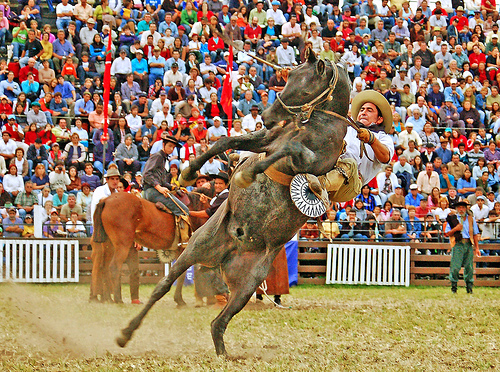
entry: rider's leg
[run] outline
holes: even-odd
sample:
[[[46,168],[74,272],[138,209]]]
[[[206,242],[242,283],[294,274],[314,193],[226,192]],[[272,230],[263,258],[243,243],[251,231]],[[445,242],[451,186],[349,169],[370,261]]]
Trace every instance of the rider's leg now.
[[[184,215],[188,215],[189,211],[188,207],[173,195],[170,195],[170,197],[165,196],[153,188],[148,188],[145,192],[145,199],[155,203],[160,202],[166,206],[174,215],[179,216]]]

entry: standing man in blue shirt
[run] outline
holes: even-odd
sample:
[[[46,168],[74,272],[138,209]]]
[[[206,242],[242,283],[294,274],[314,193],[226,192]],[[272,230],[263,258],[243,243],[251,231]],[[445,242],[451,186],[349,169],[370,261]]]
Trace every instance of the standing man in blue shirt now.
[[[159,78],[163,79],[165,68],[166,62],[165,58],[160,55],[161,49],[156,45],[153,50],[153,56],[148,60],[148,64],[150,69],[149,80],[149,86],[153,85],[156,79]]]
[[[475,218],[467,213],[468,202],[465,200],[456,203],[457,214],[449,214],[446,220],[445,236],[449,237],[452,249],[450,265],[450,277],[452,293],[456,293],[459,279],[459,272],[462,266],[464,267],[464,278],[466,285],[467,293],[472,295],[473,281],[473,260],[474,254],[480,256],[478,241],[479,241],[479,230]]]
[[[135,54],[137,56],[131,62],[134,79],[140,86],[142,91],[147,92],[149,87],[148,82],[149,84],[148,73],[148,61],[143,58],[144,54],[142,50],[138,49]]]

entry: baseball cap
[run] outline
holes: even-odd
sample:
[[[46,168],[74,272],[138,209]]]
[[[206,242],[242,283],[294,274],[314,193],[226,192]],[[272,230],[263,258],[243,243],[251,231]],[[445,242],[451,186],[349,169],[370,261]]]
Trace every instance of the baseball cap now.
[[[172,68],[177,67],[175,68],[179,67],[177,62],[174,62],[174,64],[173,62],[171,66]]]
[[[452,78],[451,80],[450,78],[450,84],[457,84],[457,79],[456,78]]]
[[[408,122],[404,125],[407,127],[412,127],[413,129],[413,123],[412,122]]]
[[[486,201],[487,200],[485,196],[481,195],[479,196],[475,199],[480,200]]]
[[[410,190],[418,190],[418,185],[416,184],[411,184],[410,186]]]
[[[33,102],[32,105],[32,107],[35,106],[41,107],[40,103],[38,102]]]
[[[182,82],[181,81],[177,81],[176,84],[176,86],[182,86]]]
[[[8,116],[8,120],[14,119],[15,120],[16,119],[15,115],[11,114]]]
[[[213,119],[214,123],[216,121],[222,122],[222,120],[219,116],[215,116]]]

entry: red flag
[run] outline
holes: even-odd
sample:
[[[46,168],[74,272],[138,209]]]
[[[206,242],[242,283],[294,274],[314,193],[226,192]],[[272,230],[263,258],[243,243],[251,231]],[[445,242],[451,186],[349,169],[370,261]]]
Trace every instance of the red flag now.
[[[227,64],[227,68],[226,77],[224,81],[223,86],[221,97],[221,104],[228,118],[228,137],[232,126],[232,101],[233,97],[232,80],[233,55],[233,50],[232,46],[229,46],[229,55]]]
[[[108,141],[108,110],[110,90],[110,74],[112,62],[112,37],[111,30],[108,35],[108,44],[106,52],[105,71],[104,70],[103,82],[104,94],[103,92],[104,115],[103,134],[100,141]]]

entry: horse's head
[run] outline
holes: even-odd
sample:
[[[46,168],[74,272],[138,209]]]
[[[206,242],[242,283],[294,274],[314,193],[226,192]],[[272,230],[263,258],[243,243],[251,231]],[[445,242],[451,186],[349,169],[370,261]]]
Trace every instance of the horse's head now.
[[[287,83],[279,98],[267,109],[264,111],[263,116],[266,128],[270,129],[276,124],[284,120],[290,120],[309,105],[328,110],[336,112],[342,115],[347,116],[350,90],[350,82],[347,73],[344,68],[333,64],[332,62],[318,59],[312,49],[306,49],[306,62],[299,67],[289,72]]]

